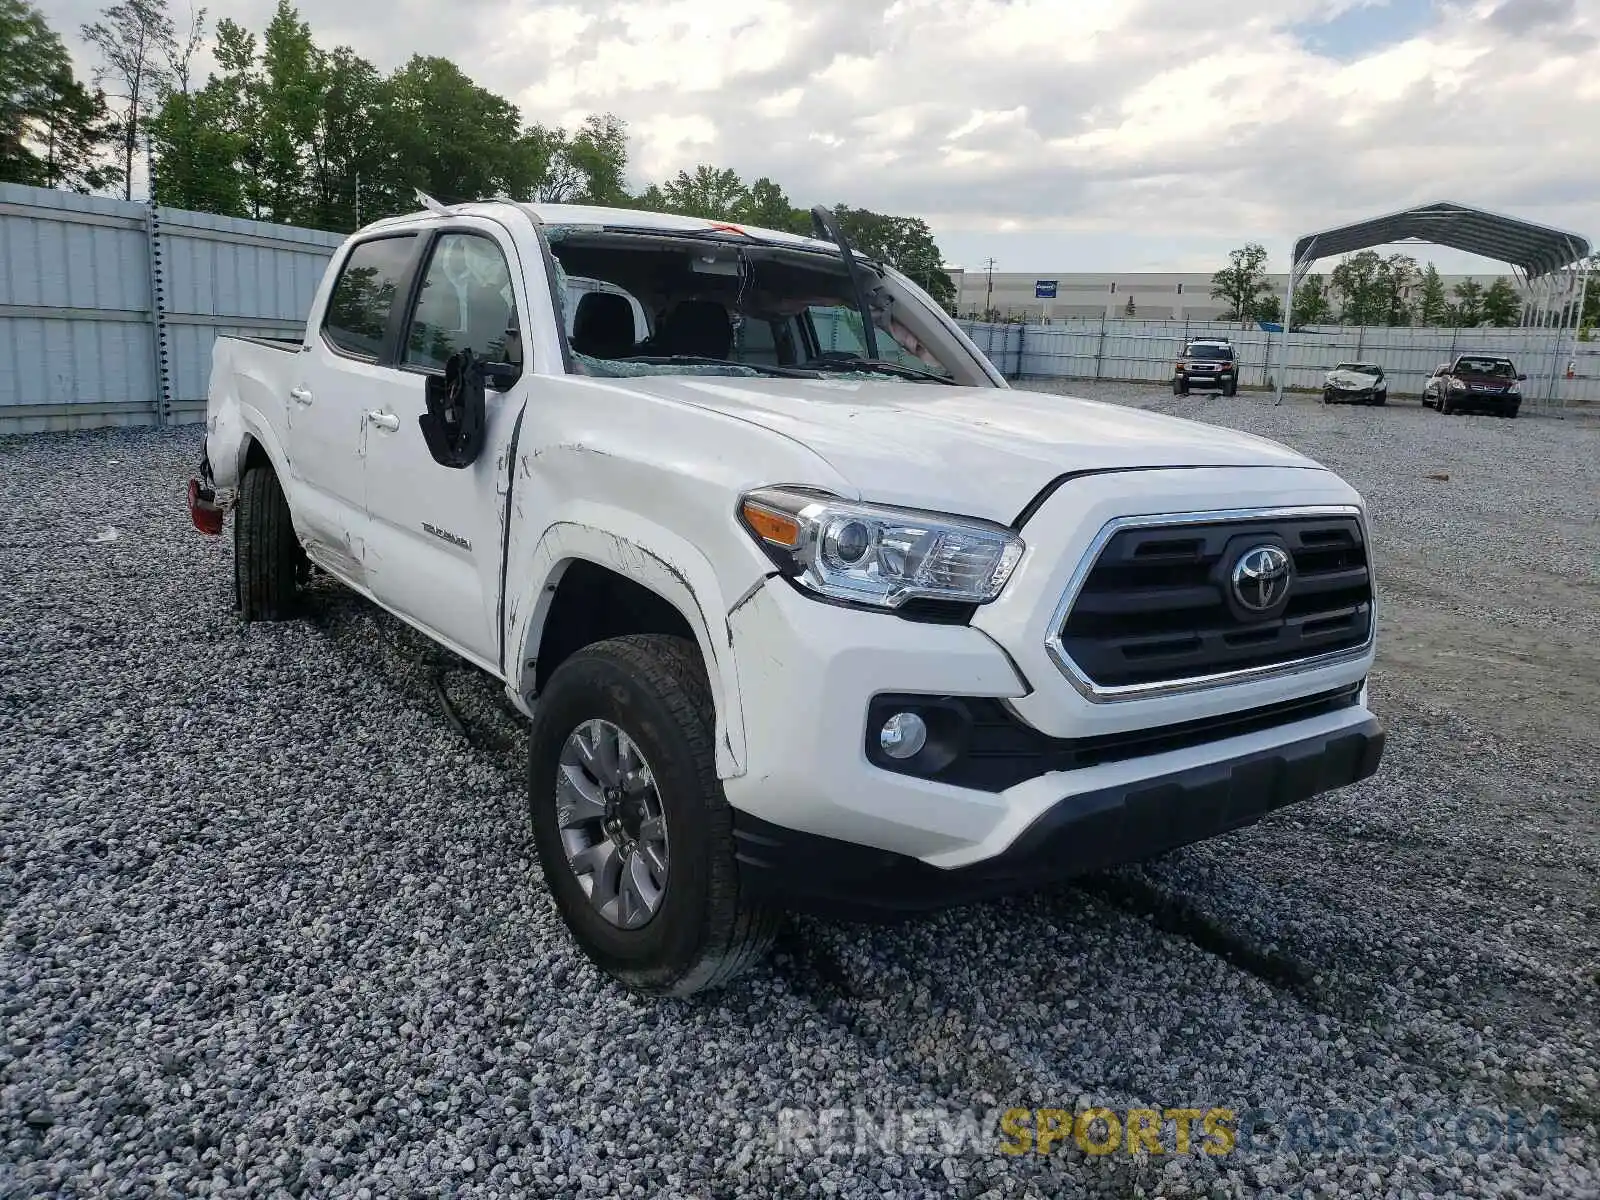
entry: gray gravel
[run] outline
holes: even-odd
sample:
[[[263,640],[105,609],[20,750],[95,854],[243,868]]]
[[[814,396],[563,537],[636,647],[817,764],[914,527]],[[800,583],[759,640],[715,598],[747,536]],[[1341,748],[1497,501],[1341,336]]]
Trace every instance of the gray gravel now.
[[[1071,390],[1253,429],[1308,450],[1347,474],[1375,507],[1385,643],[1373,686],[1392,741],[1380,776],[1231,836],[1074,887],[881,929],[795,920],[772,962],[726,991],[692,1002],[642,1002],[605,983],[572,948],[542,892],[519,797],[522,734],[490,682],[339,589],[321,586],[309,621],[242,628],[231,615],[229,546],[187,528],[182,496],[197,433],[123,430],[0,442],[0,1196],[1028,1195],[1600,1195],[1600,818],[1600,753],[1594,749],[1600,433],[1593,422],[1439,417],[1413,407],[1349,410],[1080,385]],[[982,1121],[1010,1107],[1229,1107],[1256,1129],[1229,1155],[1086,1155],[1069,1139],[1050,1156],[941,1145],[938,1135],[833,1154],[778,1138],[778,1110],[932,1111]],[[1505,1136],[1516,1116],[1554,1121],[1559,1144]],[[456,703],[465,739],[438,706],[436,679]]]

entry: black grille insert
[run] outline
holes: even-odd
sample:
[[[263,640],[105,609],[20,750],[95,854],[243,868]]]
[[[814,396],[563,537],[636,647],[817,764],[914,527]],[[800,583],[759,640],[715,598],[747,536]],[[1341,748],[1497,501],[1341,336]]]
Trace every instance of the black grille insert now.
[[[1366,547],[1360,522],[1353,516],[1329,515],[1122,529],[1105,543],[1059,632],[1063,649],[1091,681],[1102,687],[1136,685],[1286,663],[1360,646],[1368,639],[1372,618],[1372,594]],[[1241,555],[1264,544],[1285,550],[1294,565],[1287,599],[1262,616],[1250,613],[1232,597],[1231,575]]]

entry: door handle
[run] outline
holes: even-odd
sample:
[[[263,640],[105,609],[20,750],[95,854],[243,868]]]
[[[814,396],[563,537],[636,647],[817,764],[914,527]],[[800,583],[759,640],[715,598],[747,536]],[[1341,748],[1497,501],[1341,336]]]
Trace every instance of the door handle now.
[[[390,432],[398,431],[401,421],[397,415],[379,410],[370,410],[363,415],[373,425]]]
[[[304,406],[309,406],[313,401],[312,393],[304,387],[300,386],[296,386],[290,390],[289,395],[294,401]]]

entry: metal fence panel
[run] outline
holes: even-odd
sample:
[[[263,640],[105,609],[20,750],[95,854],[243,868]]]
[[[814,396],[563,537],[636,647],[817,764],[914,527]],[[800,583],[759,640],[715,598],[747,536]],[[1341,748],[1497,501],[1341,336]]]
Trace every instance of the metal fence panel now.
[[[292,337],[299,333],[327,260],[343,238],[337,234],[146,205],[0,183],[0,433],[198,420],[203,414],[212,346],[219,332]]]
[[[52,427],[51,413],[70,409],[76,418],[64,425],[147,423],[154,415],[154,336],[143,208],[137,204],[0,183],[0,432]]]
[[[1342,361],[1365,360],[1382,365],[1396,395],[1418,395],[1434,368],[1459,353],[1477,350],[1511,356],[1527,376],[1525,404],[1539,405],[1548,397],[1557,408],[1576,403],[1600,403],[1600,342],[1573,341],[1571,333],[1539,328],[1476,328],[1315,326],[1293,332],[1286,340],[1260,329],[1212,322],[1153,321],[1093,317],[1056,319],[1047,324],[957,322],[1001,372],[1012,378],[1067,378],[1167,383],[1172,377],[1174,363],[1186,340],[1202,336],[1227,338],[1234,347],[1243,387],[1271,387],[1282,374],[1286,388],[1319,391],[1327,371]]]

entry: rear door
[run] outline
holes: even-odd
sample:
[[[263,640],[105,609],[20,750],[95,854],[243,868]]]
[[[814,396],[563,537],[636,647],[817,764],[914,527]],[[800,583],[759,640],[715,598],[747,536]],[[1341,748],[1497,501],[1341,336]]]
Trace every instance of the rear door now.
[[[308,550],[317,562],[353,583],[365,586],[367,522],[362,454],[365,438],[365,413],[378,407],[396,372],[385,363],[410,284],[422,239],[414,230],[364,239],[350,245],[329,295],[321,324],[291,365],[294,375],[287,400],[290,471],[298,483],[296,507],[309,539]]]
[[[404,315],[395,358],[377,415],[368,419],[365,461],[365,499],[371,548],[368,582],[378,600],[440,635],[462,652],[492,668],[498,661],[501,481],[496,450],[508,437],[529,381],[525,377],[486,391],[486,449],[475,463],[461,470],[440,465],[430,456],[418,422],[426,410],[425,385],[430,376],[442,376],[451,354],[469,347],[477,356],[497,363],[520,359],[516,338],[508,335],[528,310],[522,267],[506,228],[487,218],[459,217],[430,231]]]

